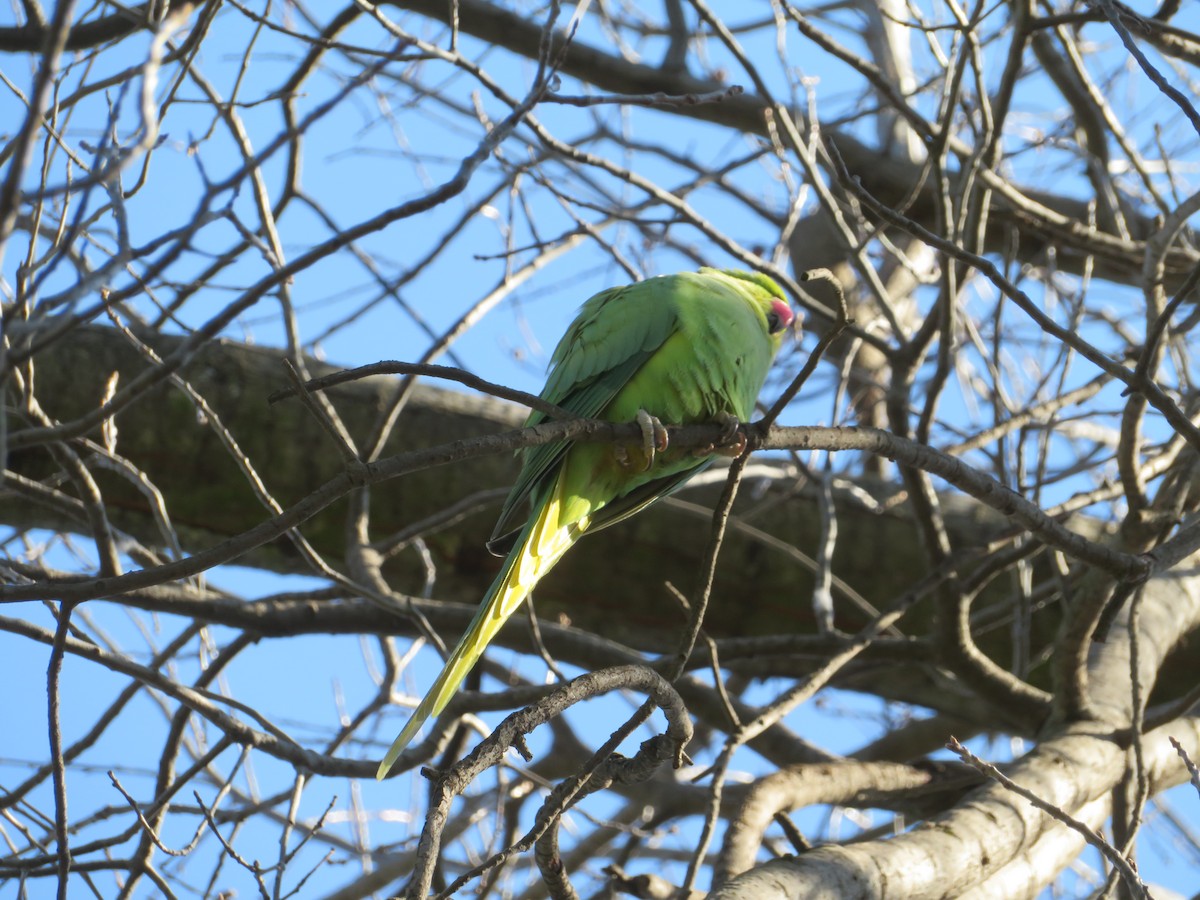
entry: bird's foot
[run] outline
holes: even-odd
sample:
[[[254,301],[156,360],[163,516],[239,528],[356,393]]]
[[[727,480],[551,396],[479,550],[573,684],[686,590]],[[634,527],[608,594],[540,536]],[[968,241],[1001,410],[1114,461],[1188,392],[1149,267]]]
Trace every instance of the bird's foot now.
[[[639,409],[636,419],[642,433],[642,443],[638,450],[639,459],[632,458],[628,448],[619,444],[614,446],[614,454],[618,462],[623,468],[644,471],[648,470],[653,464],[656,454],[665,451],[668,446],[668,434],[666,429],[658,418],[650,414],[643,409]]]
[[[748,441],[744,433],[739,430],[741,424],[738,418],[726,410],[714,417],[716,423],[721,425],[722,429],[718,442],[697,448],[694,452],[696,456],[706,456],[714,454],[735,458],[741,455],[746,449]]]

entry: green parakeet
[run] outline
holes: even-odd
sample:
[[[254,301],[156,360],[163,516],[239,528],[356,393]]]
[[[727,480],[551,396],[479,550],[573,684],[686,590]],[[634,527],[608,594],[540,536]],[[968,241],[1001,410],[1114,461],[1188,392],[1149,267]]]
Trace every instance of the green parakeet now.
[[[602,291],[587,301],[553,353],[549,377],[540,397],[580,416],[624,423],[649,416],[672,425],[748,419],[793,315],[778,285],[765,275],[705,268]],[[539,581],[581,536],[624,519],[675,490],[712,460],[687,449],[655,451],[647,448],[563,441],[523,450],[523,467],[500,513],[488,549],[508,556],[470,625],[435,682],[381,762],[376,776],[382,779],[427,718],[443,709],[486,646]],[[542,422],[546,416],[536,410],[528,417],[527,426]],[[522,525],[518,516],[527,499],[532,509]]]

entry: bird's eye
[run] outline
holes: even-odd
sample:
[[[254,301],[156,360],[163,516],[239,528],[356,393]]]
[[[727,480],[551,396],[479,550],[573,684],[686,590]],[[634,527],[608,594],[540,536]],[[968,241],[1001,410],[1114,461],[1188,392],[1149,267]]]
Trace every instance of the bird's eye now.
[[[788,328],[794,319],[794,315],[788,305],[783,300],[775,299],[767,316],[768,329],[770,334],[777,334]]]

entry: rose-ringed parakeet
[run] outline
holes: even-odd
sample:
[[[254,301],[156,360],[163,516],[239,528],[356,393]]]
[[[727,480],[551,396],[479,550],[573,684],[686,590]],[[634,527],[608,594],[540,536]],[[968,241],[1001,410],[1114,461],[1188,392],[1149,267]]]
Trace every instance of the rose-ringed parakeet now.
[[[549,377],[540,397],[580,416],[622,423],[638,420],[661,432],[660,422],[674,425],[747,420],[793,315],[778,285],[766,276],[739,271],[706,269],[664,276],[600,292],[586,302],[553,353]],[[488,547],[508,557],[482,602],[478,612],[433,685],[387,753],[376,774],[382,779],[425,720],[443,709],[491,639],[541,579],[582,535],[622,520],[677,489],[712,459],[687,449],[655,451],[649,432],[645,448],[564,441],[526,449],[520,474],[503,507]],[[547,418],[537,410],[528,417],[527,427]],[[532,507],[522,526],[519,515],[527,499]]]

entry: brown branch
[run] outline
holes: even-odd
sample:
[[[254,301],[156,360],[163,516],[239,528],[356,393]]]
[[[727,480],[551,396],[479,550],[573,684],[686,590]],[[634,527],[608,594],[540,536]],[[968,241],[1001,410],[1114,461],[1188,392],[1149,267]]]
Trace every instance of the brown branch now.
[[[443,895],[450,896],[470,880],[500,864],[508,855],[530,849],[563,809],[617,777],[644,779],[664,761],[673,760],[678,767],[685,744],[691,739],[692,727],[682,701],[667,681],[643,666],[628,666],[584,675],[557,689],[539,703],[509,717],[467,757],[437,779],[418,850],[418,865],[405,895],[413,899],[428,896],[433,866],[451,801],[483,771],[496,764],[517,739],[582,700],[620,688],[637,689],[651,693],[651,702],[668,717],[667,733],[646,743],[636,758],[618,762],[610,759],[611,750],[603,746],[596,756],[610,760],[608,774],[585,767],[583,783],[578,776],[559,785],[543,805],[538,824],[520,841],[461,876]]]

